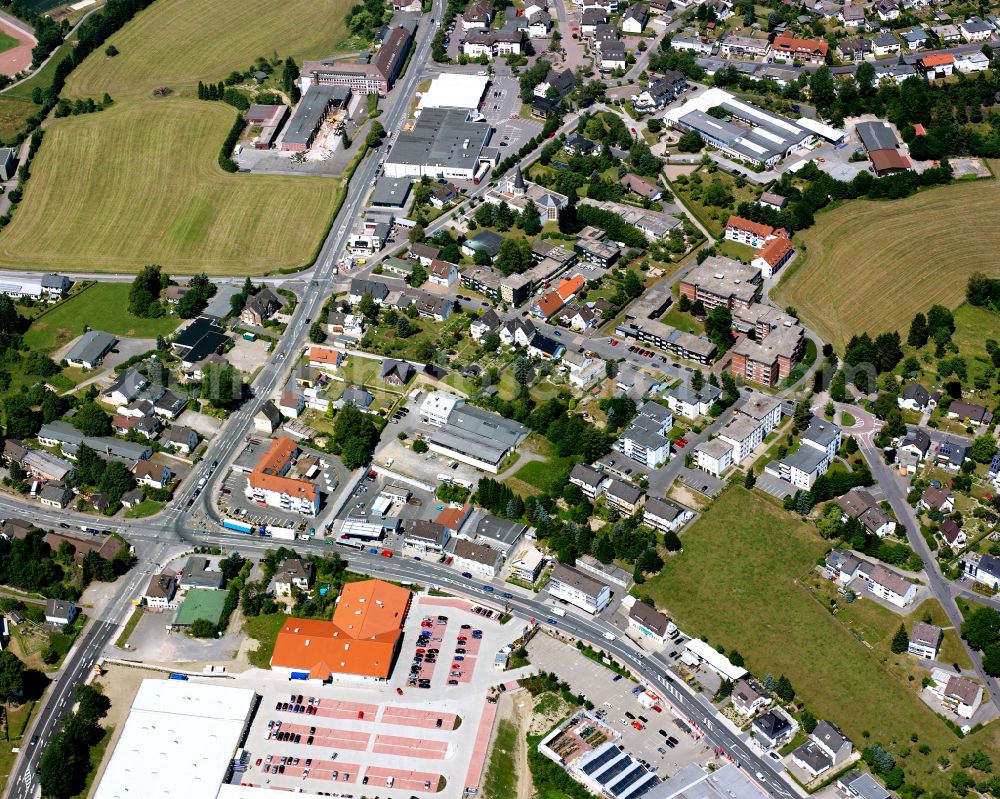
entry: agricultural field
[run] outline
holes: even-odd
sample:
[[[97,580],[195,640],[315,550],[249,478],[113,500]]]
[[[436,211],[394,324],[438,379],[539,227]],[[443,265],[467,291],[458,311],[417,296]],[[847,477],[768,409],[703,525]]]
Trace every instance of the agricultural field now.
[[[33,165],[32,176],[13,222],[0,233],[0,264],[11,267],[80,271],[132,272],[149,263],[159,263],[170,273],[255,274],[307,264],[322,237],[342,186],[338,179],[229,174],[217,167],[217,152],[237,113],[228,105],[190,100],[151,98],[120,103],[100,113],[67,118],[53,123]]]
[[[668,558],[664,569],[641,588],[689,634],[707,637],[708,643],[739,651],[754,674],[786,674],[809,710],[817,717],[835,720],[855,742],[879,741],[888,747],[909,745],[912,732],[931,748],[927,755],[914,750],[901,763],[908,781],[930,789],[943,788],[950,776],[937,768],[936,759],[957,746],[959,752],[996,749],[1000,741],[1000,731],[995,724],[960,741],[900,679],[879,643],[871,650],[854,636],[855,624],[881,643],[887,623],[878,612],[856,614],[852,624],[842,624],[802,585],[827,547],[814,530],[763,497],[736,486],[728,488],[684,536],[684,552]]]
[[[903,200],[880,202],[857,200],[818,215],[815,226],[796,235],[799,256],[771,295],[782,306],[794,306],[805,323],[841,352],[853,333],[899,330],[904,338],[913,315],[937,303],[956,308],[963,300],[968,275],[979,270],[998,278],[1000,269],[992,255],[1000,245],[1000,182],[992,179],[960,183],[924,191]]]
[[[307,265],[321,240],[344,186],[338,179],[227,174],[217,166],[218,151],[237,114],[231,106],[192,100],[198,80],[217,81],[252,65],[256,58],[291,55],[298,61],[328,53],[341,33],[347,2],[319,5],[300,0],[278,6],[261,1],[222,0],[207,14],[195,0],[162,0],[143,12],[109,40],[121,54],[110,59],[100,47],[71,75],[63,95],[71,98],[112,96],[116,104],[103,112],[53,121],[32,170],[23,201],[11,224],[0,233],[0,265],[73,271],[135,271],[147,263],[159,263],[169,272],[248,275]],[[153,89],[170,88],[169,97],[153,97]]]
[[[158,335],[169,335],[179,326],[179,320],[175,317],[165,316],[158,319],[146,319],[135,317],[128,313],[127,307],[130,283],[95,283],[69,298],[48,312],[35,319],[23,337],[28,348],[48,354],[84,332],[86,327],[98,328],[121,337],[154,338]]]

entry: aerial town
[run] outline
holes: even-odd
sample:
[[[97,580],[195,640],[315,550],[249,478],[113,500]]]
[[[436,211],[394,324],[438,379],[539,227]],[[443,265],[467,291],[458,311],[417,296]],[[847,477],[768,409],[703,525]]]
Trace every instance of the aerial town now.
[[[364,0],[358,3],[160,0],[15,0],[0,11],[0,782],[4,799],[268,799],[286,794],[359,799],[983,799],[1000,796],[1000,442],[1000,6],[931,0]]]

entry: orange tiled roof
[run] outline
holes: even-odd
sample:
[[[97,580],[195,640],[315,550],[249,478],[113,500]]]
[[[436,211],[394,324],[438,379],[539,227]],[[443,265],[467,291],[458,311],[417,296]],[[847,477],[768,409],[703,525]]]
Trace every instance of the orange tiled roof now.
[[[811,54],[820,53],[825,59],[828,49],[828,44],[826,41],[809,39],[800,39],[783,34],[776,37],[773,42],[773,48],[778,51],[792,53],[807,53]]]
[[[339,365],[342,355],[338,350],[325,347],[311,346],[308,355],[310,362],[325,364]]]
[[[298,449],[297,445],[291,438],[281,437],[273,441],[269,450],[262,455],[254,471],[266,474],[278,474],[283,471]]]
[[[755,222],[732,214],[727,221],[727,228],[733,228],[738,230],[750,232],[763,237],[772,236],[775,229],[768,225]]]
[[[350,674],[387,679],[390,673],[411,596],[409,590],[378,580],[347,583],[342,590],[332,621],[288,618],[278,635],[271,664],[280,667],[308,670],[312,678],[325,679],[332,674]]]
[[[789,240],[784,238],[775,238],[765,243],[763,247],[755,253],[755,257],[761,257],[773,267],[777,265],[789,252],[793,250],[793,246]]]
[[[435,522],[444,526],[451,530],[456,531],[464,518],[469,514],[470,506],[467,502],[462,508],[455,508],[447,507],[443,509],[435,520]]]
[[[947,64],[954,63],[954,55],[947,53],[941,53],[937,54],[933,54],[922,57],[919,61],[925,67],[939,66]]]
[[[287,436],[273,440],[270,450],[262,455],[256,467],[248,477],[248,482],[251,487],[281,493],[292,497],[305,498],[314,503],[316,496],[316,487],[308,481],[286,477],[281,474],[298,449],[297,444]]]
[[[552,291],[543,295],[538,302],[537,305],[542,316],[548,318],[565,305],[565,301],[560,297],[557,291]]]
[[[585,283],[584,279],[579,273],[573,277],[562,281],[556,289],[556,292],[565,303],[583,287]]]

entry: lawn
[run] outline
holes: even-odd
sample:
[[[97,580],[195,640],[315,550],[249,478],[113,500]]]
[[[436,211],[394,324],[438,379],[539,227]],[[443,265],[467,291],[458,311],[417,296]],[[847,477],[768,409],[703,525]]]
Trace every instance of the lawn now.
[[[572,466],[571,459],[554,457],[544,461],[532,461],[525,463],[506,483],[517,493],[528,495],[536,495],[544,493],[553,493],[565,480],[568,473]]]
[[[165,316],[158,319],[144,319],[128,314],[127,307],[130,285],[125,283],[96,283],[58,305],[49,312],[34,321],[24,336],[25,344],[32,349],[44,352],[50,352],[83,333],[86,326],[103,330],[118,336],[153,339],[158,335],[167,335],[177,328],[179,321],[176,317]]]
[[[0,52],[4,52],[15,47],[19,44],[18,40],[4,32],[0,29]]]
[[[53,123],[33,167],[22,204],[0,236],[0,264],[17,267],[118,272],[136,271],[147,263],[159,263],[170,272],[248,275],[307,264],[322,237],[343,185],[337,178],[229,174],[217,167],[218,150],[237,113],[230,106],[193,100],[144,98],[118,104],[102,113],[68,118]]]
[[[517,777],[514,759],[517,745],[517,727],[509,720],[500,720],[498,726],[484,782],[483,796],[487,799],[508,799],[516,794]]]
[[[740,651],[754,674],[786,674],[807,706],[817,717],[835,720],[855,742],[863,742],[863,731],[870,731],[871,741],[903,745],[914,731],[932,748],[927,757],[914,751],[902,764],[912,782],[923,784],[945,778],[927,774],[937,756],[960,741],[883,664],[881,651],[871,651],[807,592],[798,581],[807,574],[827,547],[814,530],[763,498],[736,486],[728,488],[686,534],[684,552],[669,559],[662,572],[647,582],[643,589],[690,634],[707,637],[708,643]],[[960,748],[987,745],[982,736],[973,735]],[[877,626],[869,619],[863,619],[867,627]]]
[[[283,612],[246,618],[244,622],[244,632],[250,637],[258,641],[259,645],[255,651],[249,653],[250,664],[258,668],[269,669],[270,663],[277,637],[287,617]]]
[[[144,500],[126,511],[125,518],[145,518],[159,513],[164,508],[164,503],[152,500]]]
[[[141,607],[136,607],[122,632],[116,641],[115,646],[124,649],[131,635],[140,622],[143,616],[143,611]]]
[[[20,705],[9,705],[7,714],[9,735],[5,746],[0,747],[0,786],[5,785],[18,755],[11,749],[19,747],[22,741],[23,732],[30,722],[30,718],[35,707],[35,702],[28,702]]]
[[[904,339],[913,315],[937,302],[953,308],[962,303],[968,275],[978,270],[997,278],[1000,268],[992,255],[1000,245],[1000,181],[980,180],[932,189],[896,202],[852,201],[818,216],[814,226],[796,236],[799,260],[791,267],[772,295],[781,306],[795,306],[804,322],[841,352],[851,335],[865,331],[874,334],[898,329]]]
[[[343,189],[337,178],[228,174],[217,166],[218,151],[237,114],[231,106],[193,100],[197,81],[219,81],[232,71],[247,69],[258,56],[291,55],[297,60],[328,54],[339,33],[348,4],[339,0],[330,5],[295,0],[279,5],[256,1],[220,0],[208,15],[196,0],[165,0],[148,8],[109,40],[121,53],[112,60],[99,48],[71,76],[64,93],[70,98],[113,96],[116,105],[100,113],[53,121],[38,155],[21,209],[0,236],[0,265],[76,271],[134,271],[148,263],[159,263],[172,273],[259,274],[276,269],[301,267],[311,261]],[[172,97],[156,98],[151,93],[162,86],[172,90]]]

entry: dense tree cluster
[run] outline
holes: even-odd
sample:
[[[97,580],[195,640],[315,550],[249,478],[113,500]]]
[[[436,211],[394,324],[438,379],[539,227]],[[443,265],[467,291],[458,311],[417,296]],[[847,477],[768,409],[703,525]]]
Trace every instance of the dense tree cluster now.
[[[677,51],[672,48],[671,35],[665,35],[661,40],[658,48],[649,54],[648,71],[660,73],[668,71],[678,71],[685,75],[688,79],[699,80],[705,77],[705,70],[696,63],[696,55],[691,51]]]
[[[989,607],[979,607],[968,615],[962,625],[961,634],[971,648],[983,652],[983,666],[985,672],[991,676],[1000,676],[1000,613]]]
[[[620,214],[590,205],[576,205],[572,203],[559,212],[559,230],[567,234],[576,234],[586,226],[591,225],[605,231],[611,240],[622,243],[627,247],[645,249],[648,243],[646,237],[635,226],[625,222]]]
[[[134,278],[129,292],[128,311],[134,316],[142,318],[157,318],[163,316],[164,309],[160,301],[160,295],[166,284],[166,280],[159,265],[146,265]]]
[[[136,487],[135,477],[121,461],[104,459],[93,449],[84,443],[78,447],[75,482],[80,487],[107,493],[109,498],[109,513],[119,509],[121,496],[128,491]]]
[[[204,309],[216,292],[216,286],[210,281],[205,273],[200,273],[191,278],[188,284],[186,292],[177,303],[177,313],[182,318],[188,319],[197,317]]]
[[[110,706],[110,700],[91,685],[81,685],[76,688],[77,710],[66,717],[60,729],[54,733],[41,759],[39,776],[42,794],[49,799],[69,799],[83,791],[90,768],[90,749],[97,744],[106,733],[99,725],[99,721],[106,716]]]
[[[952,178],[952,169],[945,161],[938,167],[932,167],[921,173],[911,171],[879,178],[864,170],[849,182],[839,181],[819,169],[813,162],[809,163],[793,176],[786,172],[775,185],[774,190],[789,199],[788,205],[781,211],[754,203],[745,202],[738,205],[737,214],[751,220],[795,231],[806,229],[812,225],[817,212],[831,203],[851,199],[899,199],[910,195],[920,188],[948,183]],[[795,184],[804,180],[808,183],[803,190]]]
[[[988,307],[1000,312],[1000,279],[992,279],[981,273],[977,272],[972,274],[967,282],[966,299],[971,305],[979,307]]]
[[[361,467],[369,462],[379,439],[380,430],[371,414],[366,414],[352,406],[345,406],[337,412],[333,432],[329,439],[328,450],[339,456],[347,468],[352,470]]]

